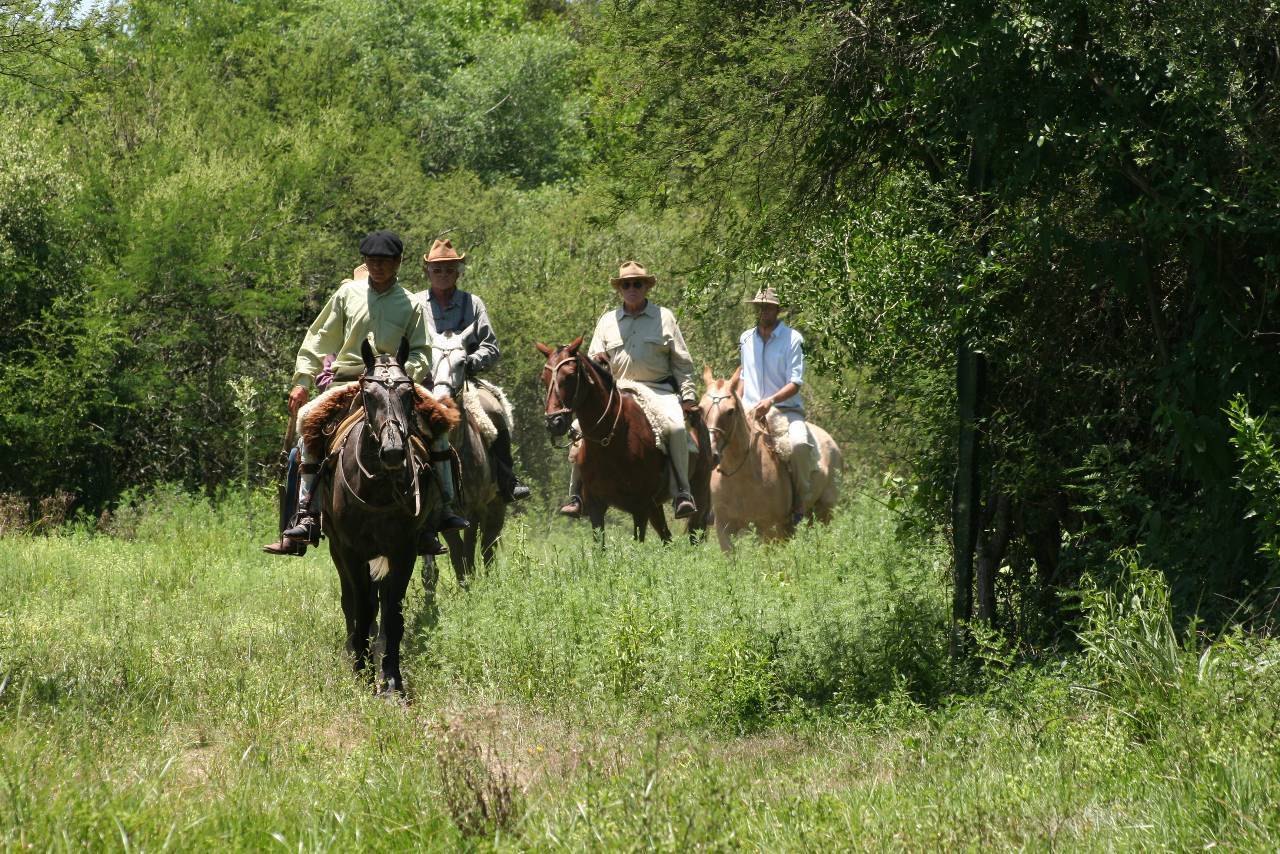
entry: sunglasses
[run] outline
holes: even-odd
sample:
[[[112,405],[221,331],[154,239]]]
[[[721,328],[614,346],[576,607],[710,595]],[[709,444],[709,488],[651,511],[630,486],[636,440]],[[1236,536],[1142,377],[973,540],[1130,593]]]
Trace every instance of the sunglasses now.
[[[459,272],[458,268],[452,265],[442,266],[436,266],[432,265],[427,268],[429,273],[439,275],[455,274]]]
[[[647,283],[640,280],[628,280],[620,283],[619,287],[624,290],[631,289],[642,289]]]

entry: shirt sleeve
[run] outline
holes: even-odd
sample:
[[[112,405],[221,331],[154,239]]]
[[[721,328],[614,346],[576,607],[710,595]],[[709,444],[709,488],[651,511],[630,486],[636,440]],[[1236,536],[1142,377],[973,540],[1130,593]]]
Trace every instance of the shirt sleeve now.
[[[671,346],[670,357],[672,374],[675,379],[680,390],[681,400],[697,402],[698,398],[695,384],[693,380],[693,362],[680,329],[673,313],[667,310],[663,312],[670,324]]]
[[[292,385],[310,387],[314,378],[322,369],[324,356],[329,353],[338,353],[343,349],[345,314],[343,300],[343,289],[341,288],[332,295],[308,330],[300,347],[296,359]]]
[[[476,350],[470,356],[468,361],[472,362],[472,371],[478,373],[490,369],[500,358],[499,343],[490,321],[485,304],[478,296],[471,295],[474,308],[474,321],[473,340],[477,346]]]
[[[431,356],[433,351],[430,346],[429,326],[427,315],[430,309],[424,305],[424,301],[410,298],[413,308],[407,333],[410,351],[405,369],[410,378],[419,383],[431,377]]]
[[[791,345],[789,357],[788,376],[788,382],[793,382],[799,385],[803,384],[804,369],[803,340],[801,335],[793,331],[791,337]]]
[[[592,358],[605,352],[602,330],[605,323],[609,317],[611,313],[606,313],[598,320],[588,347],[588,356]]]

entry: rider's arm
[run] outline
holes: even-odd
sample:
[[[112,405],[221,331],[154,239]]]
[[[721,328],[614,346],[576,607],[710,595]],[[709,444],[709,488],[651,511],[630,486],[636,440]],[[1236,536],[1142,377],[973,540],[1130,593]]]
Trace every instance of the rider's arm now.
[[[474,336],[473,341],[476,345],[475,351],[468,355],[467,362],[470,373],[475,374],[490,370],[500,357],[498,340],[490,322],[485,305],[479,297],[472,295],[474,310]]]
[[[410,353],[404,370],[415,383],[421,383],[432,375],[432,357],[433,351],[430,345],[429,324],[428,320],[430,309],[417,299],[411,299],[414,309],[411,318],[407,336],[410,348]]]
[[[345,313],[343,306],[344,286],[332,295],[308,330],[298,351],[291,385],[310,388],[316,375],[322,370],[324,354],[342,351],[344,335]]]
[[[670,362],[672,374],[676,381],[683,401],[697,402],[698,397],[693,377],[694,365],[685,341],[672,312],[664,308],[663,312],[664,328],[664,334],[669,334],[671,339]]]

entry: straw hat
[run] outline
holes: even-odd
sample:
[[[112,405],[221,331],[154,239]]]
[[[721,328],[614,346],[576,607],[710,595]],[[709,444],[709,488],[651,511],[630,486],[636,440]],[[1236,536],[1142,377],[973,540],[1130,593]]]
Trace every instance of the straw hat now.
[[[423,256],[423,264],[449,262],[465,262],[465,253],[459,254],[455,249],[449,239],[436,239],[429,252]]]
[[[629,280],[641,280],[651,285],[656,284],[656,278],[637,262],[632,260],[624,262],[620,267],[618,276],[610,280],[612,285],[616,287],[624,281]]]
[[[775,288],[768,287],[760,290],[756,293],[755,297],[747,301],[750,305],[772,305],[781,307],[781,304],[776,294]]]

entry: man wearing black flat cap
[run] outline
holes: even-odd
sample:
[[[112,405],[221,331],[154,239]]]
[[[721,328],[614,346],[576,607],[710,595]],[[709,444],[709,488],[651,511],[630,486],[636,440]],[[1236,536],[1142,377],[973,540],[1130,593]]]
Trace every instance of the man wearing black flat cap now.
[[[397,278],[403,254],[403,242],[394,232],[382,230],[368,233],[359,246],[368,277],[345,280],[312,323],[298,351],[287,407],[300,426],[310,411],[326,397],[356,381],[365,368],[360,345],[368,338],[377,353],[396,353],[402,337],[407,339],[411,350],[404,370],[415,381],[430,375],[430,349],[428,344],[427,323],[420,304],[400,285]],[[301,556],[318,539],[318,522],[310,501],[320,461],[310,454],[299,437],[302,464],[296,523],[282,532],[281,542],[262,547],[269,553]],[[337,354],[332,364],[333,380],[320,396],[310,401],[310,389],[323,366],[324,354]],[[468,524],[449,510],[440,528],[464,527]]]

